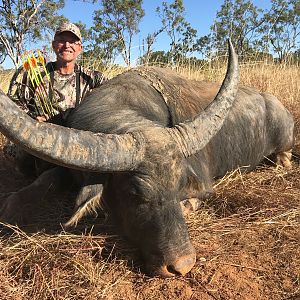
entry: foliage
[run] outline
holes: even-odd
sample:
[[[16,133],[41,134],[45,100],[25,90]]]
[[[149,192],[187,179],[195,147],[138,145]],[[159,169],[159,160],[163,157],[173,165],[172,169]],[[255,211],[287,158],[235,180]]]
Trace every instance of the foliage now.
[[[290,54],[297,49],[300,33],[300,5],[298,0],[271,0],[272,5],[270,9],[265,11],[253,5],[253,2],[248,0],[225,0],[221,8],[217,13],[215,22],[211,28],[211,33],[199,39],[199,46],[203,52],[209,53],[218,56],[223,55],[226,50],[226,39],[230,37],[234,44],[237,51],[242,59],[247,60],[252,57],[255,52],[267,54],[274,53],[281,61]]]
[[[288,54],[297,49],[297,43],[299,46],[300,28],[300,4],[299,0],[271,0],[272,6],[269,12],[266,12],[264,16],[265,22],[264,26],[260,30],[263,36],[262,39],[264,41],[266,50],[269,51],[270,49],[276,53],[280,61],[287,57]]]
[[[156,31],[147,35],[143,43],[143,55],[141,59],[141,64],[147,64],[158,59],[163,63],[176,63],[179,59],[186,58],[193,52],[198,50],[197,30],[193,28],[190,23],[185,20],[185,8],[182,0],[174,0],[174,2],[170,4],[165,1],[162,2],[162,5],[157,7],[156,11],[161,21],[161,27]],[[166,33],[170,40],[170,48],[167,53],[162,56],[157,57],[157,53],[152,53],[152,47],[158,35],[164,32]]]
[[[169,52],[173,63],[181,57],[187,58],[190,54],[199,49],[198,45],[197,34],[197,30],[193,28],[190,23],[186,21],[185,16],[185,10],[183,0],[174,0],[174,3],[169,4],[163,0],[161,7],[157,7],[156,11],[162,23],[162,31],[166,32],[170,39],[170,48]]]
[[[176,63],[175,68],[181,67],[185,67],[190,68],[188,67],[198,68],[198,69],[203,67],[206,63],[206,61],[192,56],[193,57],[185,57],[181,55],[178,54],[176,57]],[[170,58],[172,54],[168,51],[169,52],[161,51],[154,51],[150,53],[148,64],[154,65],[167,66],[169,65],[171,59]]]
[[[58,15],[58,10],[64,6],[64,0],[52,0],[48,1],[44,0],[30,0],[18,1],[2,0],[0,3],[0,37],[1,45],[0,50],[3,61],[8,55],[16,68],[19,64],[21,54],[24,50],[24,44],[30,40],[31,42],[41,40],[46,37],[47,30],[52,29],[65,17]]]
[[[158,51],[154,51],[150,53],[147,59],[147,63],[154,64],[156,64],[167,65],[169,61],[169,52],[165,52],[165,51],[160,50]],[[140,64],[144,64],[145,61],[144,58],[141,58]]]
[[[131,66],[131,61],[132,43],[134,35],[139,32],[138,26],[145,13],[142,7],[142,0],[102,0],[102,9],[95,11],[94,18],[94,25],[91,32],[94,41],[93,50],[107,60],[112,60],[116,54],[121,54],[127,66]]]
[[[210,42],[210,48],[207,50],[215,51],[217,55],[222,55],[227,48],[226,41],[229,37],[233,42],[237,53],[242,57],[246,55],[254,46],[255,42],[259,39],[258,29],[264,21],[262,15],[262,10],[253,5],[252,1],[244,0],[225,0],[221,8],[217,13],[215,21],[211,28],[212,30],[211,36],[207,37]]]
[[[160,28],[160,29],[151,33],[150,32],[144,40],[143,38],[142,47],[142,54],[140,58],[139,59],[139,64],[144,65],[148,65],[152,58],[153,54],[153,50],[152,48],[158,36],[159,35],[163,32],[163,28]]]

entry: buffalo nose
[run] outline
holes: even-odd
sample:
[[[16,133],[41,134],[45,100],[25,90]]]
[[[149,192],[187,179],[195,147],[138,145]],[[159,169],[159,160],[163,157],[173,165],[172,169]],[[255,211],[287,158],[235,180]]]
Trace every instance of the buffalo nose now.
[[[196,261],[196,253],[194,252],[188,255],[185,255],[175,259],[172,263],[161,266],[159,270],[158,271],[158,275],[162,276],[163,277],[173,277],[177,275],[183,276],[187,274],[193,267]]]

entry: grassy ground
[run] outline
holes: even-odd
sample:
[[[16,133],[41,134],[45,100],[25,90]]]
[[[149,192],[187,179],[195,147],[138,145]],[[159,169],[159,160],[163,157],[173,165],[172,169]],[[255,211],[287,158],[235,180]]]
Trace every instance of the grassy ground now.
[[[195,266],[186,277],[169,279],[148,278],[140,271],[141,265],[138,254],[130,245],[119,236],[110,220],[103,215],[85,220],[76,231],[67,233],[60,228],[59,223],[66,219],[72,207],[72,195],[67,194],[63,195],[47,196],[44,200],[44,210],[39,217],[39,225],[45,229],[36,231],[33,226],[25,232],[16,227],[10,227],[13,235],[0,238],[0,300],[43,299],[202,299],[268,299],[273,300],[286,299],[293,300],[300,299],[300,169],[298,161],[294,159],[292,170],[287,171],[280,168],[262,167],[248,174],[241,174],[238,169],[215,184],[216,196],[204,202],[201,210],[186,217],[192,241],[197,251],[197,261]],[[293,66],[258,63],[241,65],[241,78],[242,84],[256,87],[259,91],[267,91],[277,96],[294,114],[296,123],[296,152],[300,153],[299,148],[300,113],[298,108],[300,97],[300,69]],[[28,184],[28,180],[13,170],[13,166],[0,155],[0,198],[4,198],[6,194]],[[197,71],[187,68],[179,68],[181,72],[192,78],[220,81],[223,77],[225,71],[223,67]],[[0,89],[7,85],[1,75]],[[0,135],[0,145],[5,144],[5,138]]]

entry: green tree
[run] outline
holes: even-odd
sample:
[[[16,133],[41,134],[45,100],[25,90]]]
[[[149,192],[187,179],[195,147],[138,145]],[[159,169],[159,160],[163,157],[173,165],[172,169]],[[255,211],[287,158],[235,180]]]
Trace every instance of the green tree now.
[[[240,0],[225,0],[219,11],[217,12],[215,21],[211,28],[211,35],[206,37],[209,41],[209,46],[207,50],[210,51],[215,50],[217,55],[222,55],[227,48],[226,45],[226,41],[229,37],[234,44],[237,52],[241,57],[246,56],[247,52],[256,46],[256,42],[260,37],[258,30],[264,22],[262,10],[253,5],[252,1]]]
[[[182,0],[175,0],[173,3],[169,4],[163,0],[161,7],[157,7],[156,11],[162,23],[161,30],[165,32],[170,39],[170,56],[174,62],[180,57],[186,57],[190,54],[198,49],[197,30],[191,27],[190,23],[186,21],[185,16],[185,8]]]
[[[15,67],[18,67],[20,60],[20,56],[24,50],[26,42],[30,40],[32,42],[45,37],[48,29],[52,29],[64,18],[58,15],[58,10],[64,6],[64,0],[52,0],[48,1],[44,0],[36,1],[38,0],[25,0],[21,1],[13,0],[1,0],[0,5],[0,37],[1,45],[0,50],[3,60],[8,56],[12,61]]]
[[[154,51],[149,54],[148,60],[148,64],[153,64],[157,65],[158,64],[167,65],[169,61],[169,53],[161,50],[157,51]],[[142,57],[139,59],[141,60],[140,64],[143,64],[144,62],[144,58]]]
[[[191,26],[188,22],[184,22],[185,28],[179,40],[179,43],[176,44],[175,49],[175,57],[178,56],[183,57],[184,59],[188,58],[190,54],[201,51],[200,43],[200,39],[197,39],[197,30],[191,27]]]
[[[104,58],[111,59],[117,54],[121,54],[127,66],[131,65],[132,44],[134,35],[139,32],[139,24],[145,13],[142,7],[142,0],[101,0],[102,9],[95,11],[93,21],[94,25],[91,30],[92,34],[92,38],[94,42],[93,46],[93,50]]]
[[[266,12],[264,16],[265,20],[265,25],[261,31],[263,35],[263,39],[266,50],[270,50],[277,54],[280,61],[281,61],[289,54],[296,50],[299,44],[300,30],[300,4],[299,0],[271,0],[272,6],[269,12]]]
[[[204,56],[208,54],[212,49],[211,50],[212,40],[212,35],[210,32],[210,34],[203,36],[197,39],[197,51],[199,52]]]
[[[139,59],[139,64],[142,65],[148,65],[152,58],[153,50],[153,46],[159,34],[160,35],[163,31],[162,27],[158,30],[148,34],[144,40],[143,38],[142,49],[142,54],[140,58]]]

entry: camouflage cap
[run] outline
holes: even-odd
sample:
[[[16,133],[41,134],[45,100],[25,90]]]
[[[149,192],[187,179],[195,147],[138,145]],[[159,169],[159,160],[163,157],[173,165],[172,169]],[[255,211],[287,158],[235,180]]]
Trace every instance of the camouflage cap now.
[[[82,40],[82,38],[80,30],[75,24],[66,22],[67,23],[62,23],[57,29],[55,33],[54,38],[58,35],[62,33],[67,31],[72,32],[81,42]]]

